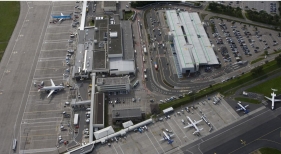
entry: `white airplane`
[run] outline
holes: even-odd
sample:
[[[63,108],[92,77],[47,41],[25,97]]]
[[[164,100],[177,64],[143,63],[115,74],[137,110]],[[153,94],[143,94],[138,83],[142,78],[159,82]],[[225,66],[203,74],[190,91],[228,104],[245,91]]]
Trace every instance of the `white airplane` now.
[[[58,90],[64,89],[64,86],[56,86],[53,81],[54,80],[50,79],[51,83],[51,86],[46,86],[42,87],[41,85],[38,85],[38,92],[42,90],[49,91],[50,91],[47,97],[47,99],[50,95],[54,94],[52,93]]]
[[[273,92],[271,94],[272,97],[270,98],[266,96],[264,97],[267,99],[271,101],[272,103],[272,110],[274,110],[274,105],[275,101],[281,101],[281,99],[275,99],[276,95],[274,92],[278,90],[276,89],[271,89]]]
[[[243,106],[240,101],[237,103],[239,105],[235,108],[239,108],[235,111],[242,111],[243,110],[245,114],[249,113],[249,112],[246,108],[250,105],[247,105]]]
[[[188,128],[193,127],[197,130],[196,131],[192,133],[194,134],[199,133],[202,129],[203,131],[203,128],[199,128],[198,129],[197,124],[201,122],[203,120],[195,121],[194,119],[194,123],[190,118],[190,117],[187,116],[187,117],[190,122],[190,124],[188,121],[188,125],[183,128]]]
[[[172,144],[173,140],[170,138],[175,135],[174,134],[170,134],[172,135],[165,133],[167,132],[163,131],[164,137],[163,135],[163,139],[159,140],[162,141],[167,140],[168,142],[168,144]]]

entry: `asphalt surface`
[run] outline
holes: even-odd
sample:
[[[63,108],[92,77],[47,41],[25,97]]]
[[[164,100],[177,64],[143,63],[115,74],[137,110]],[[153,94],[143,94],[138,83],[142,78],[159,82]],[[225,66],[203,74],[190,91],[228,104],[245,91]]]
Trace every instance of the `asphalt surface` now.
[[[0,137],[1,135],[0,149],[0,153],[12,153],[12,140],[15,138],[19,139],[21,118],[22,118],[25,104],[28,96],[28,88],[32,83],[32,79],[29,75],[34,74],[35,66],[37,65],[34,65],[39,55],[39,50],[41,46],[42,42],[42,35],[45,31],[47,26],[48,19],[50,16],[50,7],[42,6],[28,6],[28,2],[21,2],[20,15],[16,26],[5,52],[0,65],[0,73],[1,71],[0,80],[1,93],[0,98],[2,103],[0,111],[1,115],[0,122],[1,128]]]
[[[280,134],[281,127],[280,118],[280,107],[274,111],[272,111],[267,108],[263,108],[263,109],[255,113],[249,115],[245,117],[241,120],[234,123],[218,131],[191,144],[186,146],[181,149],[184,153],[241,153],[241,154],[245,153],[249,153],[259,148],[268,146],[271,147],[276,148],[280,150],[281,139]]]

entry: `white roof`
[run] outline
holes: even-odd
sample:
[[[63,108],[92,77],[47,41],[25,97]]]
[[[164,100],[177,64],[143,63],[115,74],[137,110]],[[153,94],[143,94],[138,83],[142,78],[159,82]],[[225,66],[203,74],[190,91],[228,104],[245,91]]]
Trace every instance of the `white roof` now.
[[[84,30],[85,20],[86,15],[86,11],[87,1],[84,0],[82,11],[81,21],[80,26],[80,30]]]
[[[201,21],[198,14],[196,13],[189,13],[189,15],[193,21],[193,22],[194,29],[198,35],[200,35],[200,39],[199,37],[198,39],[200,43],[201,48],[204,54],[208,64],[219,64],[219,63],[212,47],[205,30]]]
[[[188,43],[188,44],[192,44],[193,48],[191,48],[192,54],[194,58],[195,62],[195,63],[200,64],[207,64],[207,59],[206,61],[205,55],[201,47],[200,43],[198,39],[198,34],[196,30],[196,28],[194,28],[194,22],[192,17],[190,17],[188,12],[180,12],[179,15],[181,19],[182,23],[182,25],[184,28],[186,35]]]
[[[117,32],[110,32],[110,36],[111,38],[114,37],[114,38],[118,36]]]
[[[167,10],[166,13],[168,23],[170,30],[173,34],[174,38],[174,44],[176,49],[179,62],[182,68],[192,68],[195,66],[192,64],[202,65],[215,64],[219,64],[219,63],[211,45],[208,38],[204,28],[199,17],[197,13],[180,12],[178,17],[175,10]],[[187,40],[185,39],[184,35],[186,36]]]
[[[187,44],[186,43],[183,32],[181,29],[181,25],[182,25],[181,21],[179,19],[175,10],[169,10],[171,11],[166,11],[166,15],[170,31],[173,33],[174,39],[174,44],[177,51],[178,57],[180,59],[178,59],[182,67],[187,68],[192,68],[194,67],[193,63],[193,58],[189,50],[192,46],[191,46]]]
[[[107,127],[98,131],[94,132],[94,135],[96,139],[97,140],[104,137],[109,135],[115,133],[112,127],[113,126],[108,126],[110,127]]]
[[[126,128],[127,128],[134,125],[132,121],[131,120],[123,123],[122,124],[125,129]]]
[[[173,111],[173,107],[169,107],[169,108],[163,110],[163,112],[164,114],[169,112]]]
[[[123,60],[120,58],[110,58],[109,65],[111,72],[112,70],[117,71],[123,71],[134,72],[135,70],[135,66],[134,61],[127,60]]]

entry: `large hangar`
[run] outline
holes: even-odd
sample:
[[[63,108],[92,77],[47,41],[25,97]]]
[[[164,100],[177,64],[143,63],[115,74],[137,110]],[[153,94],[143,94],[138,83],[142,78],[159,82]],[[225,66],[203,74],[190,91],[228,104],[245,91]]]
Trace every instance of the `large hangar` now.
[[[166,16],[169,27],[171,38],[172,36],[172,47],[175,51],[179,62],[180,72],[181,70],[180,74],[197,72],[199,70],[199,66],[204,66],[215,65],[219,64],[218,60],[208,39],[207,35],[203,26],[197,13],[179,12],[175,10],[166,10]]]

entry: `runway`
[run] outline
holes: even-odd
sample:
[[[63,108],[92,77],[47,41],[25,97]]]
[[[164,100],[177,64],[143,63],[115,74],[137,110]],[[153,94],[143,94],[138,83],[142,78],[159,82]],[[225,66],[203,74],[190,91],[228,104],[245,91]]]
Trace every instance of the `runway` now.
[[[182,148],[183,153],[202,153],[207,154],[222,153],[232,153],[247,154],[253,151],[262,147],[270,147],[275,148],[281,150],[281,138],[280,134],[281,128],[281,119],[280,108],[276,109],[277,110],[272,111],[267,108],[264,108],[258,112],[248,116],[243,119],[228,126],[220,130],[193,143]]]

